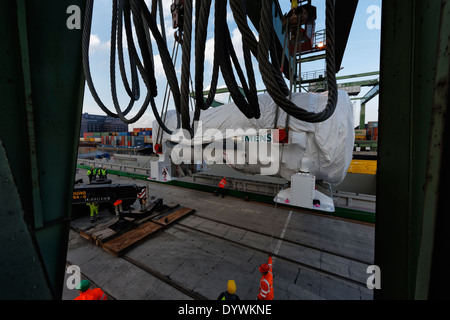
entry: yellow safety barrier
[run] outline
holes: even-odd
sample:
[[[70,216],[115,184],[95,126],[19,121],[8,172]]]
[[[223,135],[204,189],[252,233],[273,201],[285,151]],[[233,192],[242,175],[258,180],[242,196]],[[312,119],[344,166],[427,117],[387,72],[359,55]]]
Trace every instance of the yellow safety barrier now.
[[[377,170],[377,161],[375,160],[359,160],[353,159],[349,167],[348,172],[349,173],[370,174],[375,175]]]

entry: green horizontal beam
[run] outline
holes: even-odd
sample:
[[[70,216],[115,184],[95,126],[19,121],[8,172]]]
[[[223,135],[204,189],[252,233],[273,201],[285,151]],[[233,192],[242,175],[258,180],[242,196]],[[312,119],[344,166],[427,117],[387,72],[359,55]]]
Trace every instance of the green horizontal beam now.
[[[358,81],[352,82],[342,83],[338,83],[338,86],[343,87],[360,86],[375,86],[379,84],[378,78],[373,80]]]
[[[362,140],[355,140],[354,145],[361,147],[367,147],[376,148],[378,145],[378,141]]]
[[[363,77],[379,75],[379,71],[372,71],[374,72],[369,72],[356,74],[341,76],[335,78],[338,80],[349,79],[354,78]]]
[[[310,56],[303,58],[302,56],[301,61],[301,63],[317,61],[317,60],[324,59],[326,58],[326,54],[320,54],[318,55]]]

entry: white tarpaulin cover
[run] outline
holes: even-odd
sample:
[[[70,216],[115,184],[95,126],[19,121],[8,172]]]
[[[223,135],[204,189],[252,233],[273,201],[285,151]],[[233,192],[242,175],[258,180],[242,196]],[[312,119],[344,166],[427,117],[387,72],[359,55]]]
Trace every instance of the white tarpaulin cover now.
[[[328,120],[318,123],[308,123],[289,116],[289,142],[283,145],[280,152],[281,164],[278,175],[290,181],[291,175],[301,171],[309,171],[319,180],[323,180],[335,186],[341,183],[344,179],[352,159],[354,140],[354,128],[353,107],[348,95],[345,91],[339,90],[338,101],[335,112]],[[261,115],[260,119],[247,119],[233,103],[202,111],[200,119],[203,133],[209,129],[218,129],[225,138],[227,129],[241,129],[245,130],[252,129],[274,129],[277,108],[278,112],[277,128],[284,128],[286,123],[286,113],[276,105],[269,95],[260,95],[259,100]],[[328,95],[324,93],[292,93],[292,102],[310,112],[321,112],[326,106]],[[261,164],[247,165],[230,165],[243,173],[255,174],[260,173]],[[177,124],[175,110],[170,110],[167,115],[165,123],[169,129],[174,130]],[[165,146],[165,141],[170,140],[170,136],[165,132],[162,141],[164,153],[170,155],[170,150]],[[153,126],[153,140],[155,144],[157,134],[159,126],[155,120]],[[209,137],[203,140],[209,141]]]

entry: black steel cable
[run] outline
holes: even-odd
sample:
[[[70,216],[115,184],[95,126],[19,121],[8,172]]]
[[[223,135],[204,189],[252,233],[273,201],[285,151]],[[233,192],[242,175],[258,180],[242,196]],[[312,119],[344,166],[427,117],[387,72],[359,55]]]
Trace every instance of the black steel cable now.
[[[182,128],[190,133],[191,137],[193,137],[193,129],[191,129],[189,110],[189,79],[190,71],[191,49],[192,23],[192,0],[185,0],[184,3],[183,34],[182,51],[182,64],[180,86],[181,84],[180,101],[180,111],[182,123]]]
[[[250,29],[247,22],[247,17],[244,4],[241,0],[230,0],[230,6],[232,10],[233,16],[240,32],[241,32],[243,43],[245,43],[255,58],[258,59],[258,42],[255,37],[253,33]],[[282,74],[280,74],[280,68],[270,64],[270,68],[271,68],[274,79],[277,82],[280,89],[286,96],[289,94],[289,89],[286,84],[283,78]]]
[[[207,29],[211,6],[211,0],[196,0],[196,7],[195,48],[195,107],[192,125],[193,130],[195,130],[195,123],[199,120],[200,116],[201,110],[207,110],[213,103],[217,88],[219,73],[219,66],[216,52],[214,52],[213,69],[208,96],[205,101],[203,97],[204,66]]]
[[[133,15],[139,24],[139,17],[143,17],[145,19],[146,23],[151,30],[160,50],[160,55],[163,62],[167,60],[167,55],[169,58],[169,65],[164,65],[165,70],[170,70],[170,65],[172,68],[173,74],[175,73],[173,65],[164,40],[158,30],[155,22],[143,1],[129,1]],[[150,90],[149,80],[144,67],[140,61],[133,41],[129,40],[127,35],[128,44],[130,53],[135,60],[137,60],[137,65],[146,86]],[[144,30],[136,25],[136,32],[141,50],[144,56],[149,47],[146,42],[147,38]],[[162,129],[167,133],[172,134],[172,130],[170,130],[166,127],[159,114],[153,98],[152,97],[150,103],[157,122]],[[170,81],[168,76],[168,81],[171,87],[175,86],[176,91],[178,88],[177,82],[174,86],[173,81]],[[148,53],[147,55],[147,64],[150,63]],[[160,48],[165,48],[166,50],[162,49]],[[174,95],[176,94],[172,91]]]
[[[83,28],[82,47],[83,66],[86,82],[91,93],[93,98],[102,110],[104,112],[111,117],[118,118],[118,115],[110,111],[103,103],[99,97],[94,87],[90,70],[89,57],[89,49],[91,28],[93,8],[93,0],[87,0],[86,3],[84,24]]]
[[[245,81],[243,78],[242,72],[237,61],[226,21],[226,12],[227,0],[222,0],[220,1],[216,1],[215,6],[215,53],[217,53],[218,60],[222,74],[231,96],[235,104],[242,113],[248,118],[259,118],[260,115],[259,110],[259,105],[250,105],[242,95],[236,82],[230,58],[235,65],[243,86],[245,89]]]
[[[163,38],[167,45],[166,33],[165,29],[164,16],[162,2],[162,0],[158,0],[158,4],[159,8],[160,19],[161,33]]]
[[[258,50],[258,60],[260,65],[261,75],[269,93],[277,105],[278,105],[288,114],[300,120],[312,123],[321,122],[327,120],[334,113],[337,102],[337,86],[335,74],[335,46],[334,41],[335,37],[334,32],[334,11],[335,5],[334,0],[326,0],[326,21],[327,43],[326,62],[327,60],[327,76],[329,92],[328,93],[328,99],[326,107],[323,111],[316,113],[307,111],[298,107],[293,103],[287,99],[278,86],[276,81],[274,81],[270,62],[269,61],[269,51],[271,39],[273,33],[272,14],[272,0],[263,0],[262,5],[260,24],[260,38]]]
[[[167,48],[160,1],[160,14],[162,37],[154,17],[150,13],[143,0],[114,0],[111,36],[111,82],[113,101],[117,113],[113,113],[102,103],[95,89],[90,72],[88,51],[92,18],[93,0],[87,0],[86,13],[83,34],[83,63],[87,84],[95,101],[107,115],[120,118],[127,123],[133,123],[140,118],[150,102],[157,121],[162,129],[168,133],[173,133],[164,124],[158,112],[153,99],[157,94],[157,88],[149,28],[157,44],[164,69],[174,100],[175,108],[177,112],[177,129],[181,126],[192,134],[189,113],[189,83],[192,22],[192,0],[188,0],[184,2],[185,16],[183,28],[184,37],[181,88],[179,88],[174,66]],[[298,107],[285,97],[290,93],[280,70],[279,60],[276,55],[275,38],[272,22],[272,0],[262,0],[259,43],[255,38],[247,23],[244,5],[241,0],[229,0],[235,20],[242,35],[245,66],[247,71],[248,85],[234,50],[226,21],[226,0],[216,1],[215,18],[215,46],[213,70],[210,93],[205,103],[203,99],[203,65],[207,23],[212,0],[197,0],[196,5],[196,58],[196,104],[194,120],[199,119],[200,110],[205,110],[211,105],[216,91],[219,68],[236,105],[247,118],[258,118],[260,114],[251,59],[251,54],[257,58],[263,80],[271,97],[285,112],[298,119],[309,122],[321,122],[329,118],[334,112],[337,101],[337,87],[335,73],[334,40],[334,0],[326,0],[327,48],[327,76],[329,92],[327,107],[322,112],[316,113],[310,112]],[[115,58],[116,36],[117,36],[119,66],[124,86],[131,100],[126,110],[122,112],[117,101],[115,82]],[[138,70],[147,88],[147,96],[143,105],[136,116],[129,120],[124,117],[130,110],[133,104],[139,97],[139,88],[136,69]],[[122,43],[122,17],[124,22],[127,37],[131,71],[131,89],[124,69]],[[131,15],[135,24],[138,41],[143,61],[141,62],[132,38],[131,25]],[[233,65],[244,90],[245,98],[241,93],[237,84],[233,70]]]
[[[147,75],[145,80],[148,89],[151,93],[152,97],[156,97],[158,93],[153,61],[152,56],[153,55],[150,51],[151,48],[148,43],[148,39],[145,26],[141,15],[142,9],[141,7],[137,5],[135,1],[130,1],[133,21],[134,23],[136,34],[143,62],[143,70],[142,74]],[[134,51],[133,54],[137,59],[137,51],[135,55]]]
[[[132,85],[131,90],[126,75],[123,54],[123,4],[123,0],[119,0],[118,14],[117,35],[117,51],[118,55],[119,67],[123,83],[126,91],[129,97],[135,100],[139,100],[140,96],[140,92],[137,69],[136,64],[130,55],[129,60],[131,72],[131,79]],[[131,30],[131,26],[129,25],[125,27]]]
[[[125,114],[121,112],[117,97],[115,75],[115,57],[116,41],[117,25],[117,21],[119,17],[117,15],[119,11],[118,9],[117,0],[113,0],[112,22],[111,27],[111,37],[110,60],[110,75],[111,91],[113,103],[118,116],[124,123],[133,123],[140,119],[146,110],[150,101],[150,97],[148,93],[146,97],[142,106],[137,114],[133,118],[129,119],[125,119]],[[126,111],[126,112],[130,111],[135,101],[132,97]]]
[[[87,0],[83,33],[83,66],[87,85],[95,101],[108,116],[119,118],[126,123],[133,123],[140,119],[146,110],[149,103],[152,107],[153,113],[161,128],[168,133],[173,133],[163,123],[159,114],[153,98],[157,95],[157,85],[155,77],[153,58],[149,29],[151,30],[160,50],[160,54],[166,74],[174,96],[179,96],[179,90],[175,70],[166,46],[165,38],[161,36],[154,20],[150,15],[144,1],[124,0],[113,0],[111,35],[110,74],[112,98],[116,113],[111,112],[100,99],[93,83],[90,71],[89,56],[89,46],[93,8],[93,0]],[[115,79],[115,68],[116,34],[118,49],[119,67],[125,89],[131,100],[126,110],[122,112],[117,99]],[[125,115],[130,111],[135,101],[139,99],[140,93],[137,75],[138,70],[147,88],[147,95],[142,106],[136,115],[131,119],[126,119]],[[132,86],[130,89],[124,68],[123,57],[122,28],[124,22],[130,61]],[[131,26],[131,15],[135,24],[138,41],[143,61],[141,62],[134,44]],[[179,103],[175,103],[176,107],[179,111]],[[161,29],[164,30],[163,19]]]
[[[260,117],[259,100],[258,102],[257,94],[256,85],[252,87],[253,91],[250,91],[249,87],[246,82],[246,79],[243,72],[237,57],[228,28],[227,26],[225,35],[228,40],[229,49],[229,53],[239,79],[240,79],[242,88],[244,92],[247,102],[246,107],[247,105],[251,111],[252,109],[253,117],[258,120]],[[251,61],[251,57],[247,51],[247,54],[244,53],[244,58],[248,76],[254,76],[253,70],[253,66]],[[256,84],[257,81],[249,79],[249,82]],[[244,50],[244,43],[243,48]]]
[[[219,72],[219,66],[217,61],[214,57],[213,66],[213,70],[210,88],[207,100],[204,102],[203,95],[204,65],[207,29],[211,5],[211,0],[204,0],[202,1],[198,0],[196,3],[196,21],[195,44],[195,88],[196,108],[194,117],[194,121],[199,119],[200,110],[207,110],[212,104],[216,92]]]
[[[133,4],[132,8],[134,8],[133,14],[140,14],[141,12],[143,18],[146,22],[158,47],[162,63],[166,77],[173,95],[174,100],[175,108],[177,112],[177,128],[181,127],[180,126],[179,116],[180,112],[180,90],[178,86],[178,81],[173,63],[165,41],[160,32],[144,1],[145,0],[127,0],[132,4]],[[172,131],[163,130],[170,134]],[[159,114],[157,118],[158,121]]]

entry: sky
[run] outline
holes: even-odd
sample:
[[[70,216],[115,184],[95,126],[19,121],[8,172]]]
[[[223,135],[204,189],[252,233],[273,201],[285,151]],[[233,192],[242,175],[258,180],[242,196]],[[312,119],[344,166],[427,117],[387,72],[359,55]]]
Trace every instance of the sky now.
[[[336,76],[342,76],[368,72],[379,71],[380,40],[381,0],[360,0],[358,6],[342,63],[342,68]],[[112,0],[95,0],[89,52],[91,73],[93,81],[100,98],[110,111],[114,111],[111,95],[109,64],[110,58],[111,18]],[[210,80],[212,72],[214,40],[214,13],[211,9],[205,53],[204,90],[209,89]],[[157,107],[161,110],[167,81],[159,55],[157,46],[153,39],[155,70],[158,89],[158,95],[155,99]],[[172,0],[162,0],[168,49],[172,52],[174,40],[170,7]],[[242,38],[228,6],[227,21],[234,46],[242,64]],[[93,99],[90,91],[86,85],[83,108],[84,113],[104,115],[105,114]],[[317,7],[316,31],[325,29],[325,0],[312,0],[312,5]],[[154,117],[150,106],[141,118],[135,123],[129,125],[129,129],[152,127]],[[116,79],[119,101],[123,111],[128,104],[129,99],[123,88],[116,61]],[[366,122],[378,120],[378,96],[366,105]],[[326,68],[325,60],[315,62],[303,63],[302,72],[321,70]],[[145,86],[141,80],[141,99],[135,103],[135,106],[128,117],[134,116],[140,108],[146,93]],[[254,60],[254,68],[258,90],[263,90],[264,86],[259,71],[256,60]],[[353,100],[355,125],[359,125],[360,104],[359,100]],[[283,13],[287,13],[290,9],[290,0],[278,0]],[[178,61],[175,65],[178,79],[181,79],[181,47],[179,48]],[[230,100],[228,94],[221,94],[216,96],[216,100],[226,103]],[[370,87],[361,87],[361,93],[356,97],[361,97],[371,89]],[[357,81],[377,78],[377,76],[362,78],[356,78],[352,81]],[[218,87],[225,87],[225,83],[220,75]],[[169,99],[169,109],[174,109],[173,101]],[[191,76],[193,80],[195,76],[193,70]],[[125,54],[126,67],[128,59]],[[351,80],[340,81],[345,83]],[[146,0],[147,4],[152,1]]]

